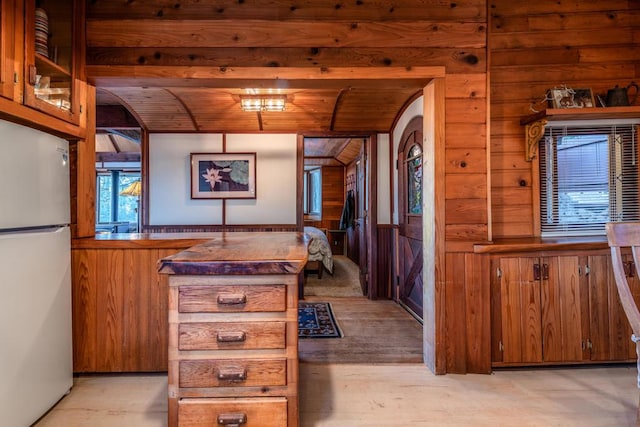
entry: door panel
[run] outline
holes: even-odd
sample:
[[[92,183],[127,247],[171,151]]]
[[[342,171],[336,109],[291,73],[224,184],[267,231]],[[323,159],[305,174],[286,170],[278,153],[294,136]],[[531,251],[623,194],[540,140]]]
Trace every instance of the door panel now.
[[[536,258],[520,258],[519,267],[522,280],[520,284],[521,310],[522,317],[521,319],[523,342],[522,357],[524,362],[542,362],[542,337],[540,282],[535,276],[534,272],[538,261]]]
[[[404,131],[398,152],[398,209],[399,229],[398,254],[399,258],[398,265],[399,282],[398,287],[398,300],[421,319],[423,315],[423,293],[424,287],[422,275],[423,268],[422,211],[422,184],[421,177],[422,159],[423,121],[421,115],[411,120]]]
[[[519,275],[519,267],[518,258],[501,258],[499,266],[502,276],[500,281],[501,309],[502,342],[503,354],[503,361],[507,363],[512,362],[520,362],[522,358],[521,304],[519,284],[520,280]]]
[[[400,300],[404,304],[417,315],[422,318],[423,288],[422,270],[423,265],[422,248],[422,241],[400,236],[400,247],[399,270],[402,282]]]

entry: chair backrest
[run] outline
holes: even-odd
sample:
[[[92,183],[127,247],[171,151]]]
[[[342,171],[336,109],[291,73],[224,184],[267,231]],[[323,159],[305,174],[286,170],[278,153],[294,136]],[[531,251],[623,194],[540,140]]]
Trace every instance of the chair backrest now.
[[[635,302],[629,285],[627,279],[621,252],[621,248],[630,247],[632,251],[634,261],[636,268],[632,269],[637,272],[640,267],[640,222],[618,222],[606,224],[606,230],[609,244],[611,251],[612,263],[617,287],[621,303],[635,336],[640,338],[640,312]]]

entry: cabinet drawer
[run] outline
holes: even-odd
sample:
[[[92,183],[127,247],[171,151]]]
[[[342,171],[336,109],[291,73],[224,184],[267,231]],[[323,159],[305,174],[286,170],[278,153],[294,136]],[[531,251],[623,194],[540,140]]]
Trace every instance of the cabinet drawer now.
[[[231,425],[238,425],[242,427],[287,427],[287,400],[283,398],[228,399],[206,399],[195,398],[193,399],[181,399],[178,404],[178,419],[180,427],[205,427]]]
[[[184,360],[179,362],[179,386],[185,388],[230,387],[275,386],[286,386],[286,359],[210,359],[208,360]]]
[[[196,312],[282,312],[286,310],[286,287],[282,284],[274,284],[272,285],[225,285],[197,286],[183,286],[179,287],[178,308],[179,312],[191,313]]]
[[[179,349],[184,350],[253,349],[284,349],[286,345],[285,332],[286,322],[272,321],[270,322],[221,322],[199,323],[183,323],[179,325]]]

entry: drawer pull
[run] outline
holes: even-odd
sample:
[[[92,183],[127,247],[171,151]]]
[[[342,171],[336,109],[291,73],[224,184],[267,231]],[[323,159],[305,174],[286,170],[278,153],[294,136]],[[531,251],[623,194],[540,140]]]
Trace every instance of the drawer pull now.
[[[218,380],[223,381],[240,382],[245,381],[247,377],[247,373],[246,369],[238,368],[227,368],[225,369],[223,368],[218,371]]]
[[[238,305],[245,304],[247,300],[246,294],[220,294],[217,298],[217,303],[221,305]]]
[[[243,331],[219,331],[217,334],[217,342],[223,343],[227,343],[244,342],[246,339],[246,333]]]
[[[230,413],[224,414],[218,414],[217,421],[218,425],[222,425],[232,427],[237,427],[243,424],[246,424],[247,420],[246,414],[242,413]]]

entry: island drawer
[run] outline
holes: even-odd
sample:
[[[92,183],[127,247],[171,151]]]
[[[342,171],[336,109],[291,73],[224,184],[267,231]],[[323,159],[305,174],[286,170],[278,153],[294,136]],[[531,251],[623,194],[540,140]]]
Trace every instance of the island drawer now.
[[[194,427],[234,425],[245,427],[282,427],[287,426],[287,398],[256,398],[236,399],[182,398],[178,404],[178,418],[180,427]]]
[[[183,388],[234,387],[283,386],[287,384],[287,359],[206,359],[204,360],[183,360],[179,362],[179,386]]]
[[[179,336],[178,346],[179,350],[237,350],[264,349],[284,349],[286,345],[286,323],[282,321],[263,321],[261,322],[217,322],[183,323],[179,325]]]
[[[206,285],[180,286],[178,293],[178,311],[183,313],[212,312],[284,312],[286,308],[286,286],[282,284],[262,284],[260,285]]]

